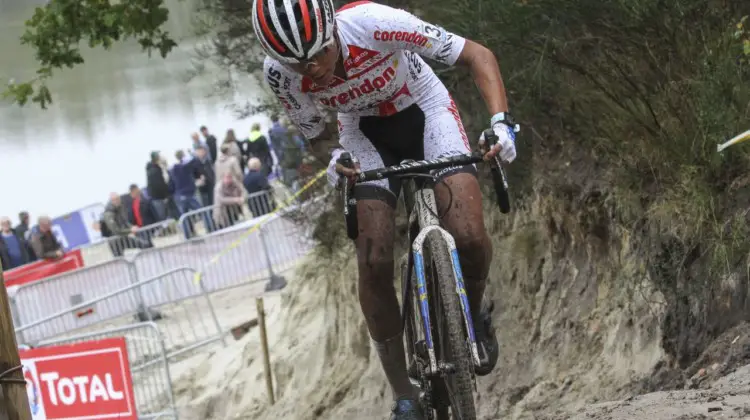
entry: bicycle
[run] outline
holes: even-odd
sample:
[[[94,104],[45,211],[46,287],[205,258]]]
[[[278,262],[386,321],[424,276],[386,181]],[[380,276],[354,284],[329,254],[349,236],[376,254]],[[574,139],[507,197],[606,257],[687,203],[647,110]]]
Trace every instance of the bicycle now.
[[[357,200],[350,194],[354,184],[393,177],[403,178],[403,188],[409,226],[410,253],[405,254],[401,269],[402,305],[402,319],[410,377],[421,387],[420,400],[426,420],[449,420],[451,411],[454,420],[475,420],[474,392],[476,388],[474,369],[480,362],[470,311],[454,238],[440,226],[434,192],[435,179],[428,171],[483,162],[483,155],[477,152],[428,160],[417,161],[407,160],[398,165],[361,172],[352,185],[343,179],[344,214],[349,238],[353,240],[359,235],[356,208]],[[495,157],[495,164],[491,166],[493,182],[501,213],[509,213],[510,207],[507,179],[499,160]],[[347,167],[353,168],[351,156],[345,152],[338,161]],[[486,130],[485,137],[492,145],[497,139],[492,130]],[[417,283],[412,285],[412,276],[416,277]]]

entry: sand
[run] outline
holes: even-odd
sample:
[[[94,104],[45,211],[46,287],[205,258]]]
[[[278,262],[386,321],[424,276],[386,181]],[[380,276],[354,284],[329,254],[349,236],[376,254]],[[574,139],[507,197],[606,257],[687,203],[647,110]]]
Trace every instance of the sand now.
[[[231,341],[226,348],[215,346],[171,366],[177,406],[182,420],[237,419],[385,419],[391,402],[385,384],[385,379],[374,356],[356,299],[354,279],[343,273],[356,273],[354,260],[344,255],[352,250],[343,249],[335,260],[345,262],[332,271],[326,261],[315,254],[302,264],[287,289],[278,296],[267,298],[268,326],[276,404],[270,406],[266,390],[257,328],[238,341]],[[589,419],[612,420],[646,418],[651,420],[674,419],[747,418],[750,414],[750,365],[710,383],[704,383],[705,389],[653,393],[612,402],[595,403],[575,389],[597,385],[596,370],[562,373],[559,380],[542,381],[520,391],[511,409],[502,408],[509,397],[496,386],[502,377],[478,378],[479,419],[486,420],[503,418],[522,419]],[[238,304],[231,315],[232,304],[228,301],[222,308],[229,311],[226,316],[238,319],[253,310]],[[650,367],[653,355],[647,352],[646,359],[634,358],[628,364],[641,363]],[[561,403],[548,404],[550,398]],[[748,344],[744,339],[738,346]]]

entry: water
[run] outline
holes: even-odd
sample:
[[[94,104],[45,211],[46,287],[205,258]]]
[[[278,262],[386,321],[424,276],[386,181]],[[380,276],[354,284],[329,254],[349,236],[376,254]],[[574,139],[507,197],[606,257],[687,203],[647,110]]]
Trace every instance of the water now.
[[[20,210],[30,210],[33,219],[42,214],[57,216],[89,204],[106,201],[110,192],[124,193],[131,183],[145,184],[145,165],[151,151],[158,150],[172,163],[176,149],[191,148],[190,134],[204,124],[221,142],[227,129],[234,128],[238,136],[245,137],[251,124],[257,121],[268,127],[266,116],[256,116],[238,121],[227,104],[255,97],[261,92],[255,82],[247,80],[234,98],[221,98],[209,95],[212,91],[212,75],[186,82],[197,40],[190,37],[194,6],[188,1],[167,0],[170,10],[169,30],[178,37],[180,46],[165,60],[157,55],[149,59],[135,43],[117,46],[113,51],[85,51],[86,63],[81,67],[57,73],[51,85],[54,103],[46,112],[31,103],[24,108],[0,102],[0,178],[3,182],[0,203],[0,216],[9,216],[15,221]],[[45,3],[37,0],[0,0],[0,82],[4,83],[10,78],[23,79],[31,75],[36,68],[31,49],[20,45],[18,38],[23,32],[23,23],[32,13],[35,5]]]

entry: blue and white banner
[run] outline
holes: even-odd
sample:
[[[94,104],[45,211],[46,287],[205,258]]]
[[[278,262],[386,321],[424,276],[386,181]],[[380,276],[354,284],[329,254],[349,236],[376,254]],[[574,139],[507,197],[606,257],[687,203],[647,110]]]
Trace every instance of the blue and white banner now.
[[[65,215],[57,217],[52,220],[52,230],[58,240],[66,251],[100,240],[101,236],[100,232],[94,229],[94,223],[100,219],[104,211],[104,204],[94,204]]]

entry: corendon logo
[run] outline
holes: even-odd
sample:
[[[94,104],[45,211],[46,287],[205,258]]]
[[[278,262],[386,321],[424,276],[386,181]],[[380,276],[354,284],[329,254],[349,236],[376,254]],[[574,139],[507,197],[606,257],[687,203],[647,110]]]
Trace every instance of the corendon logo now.
[[[322,104],[326,106],[333,107],[344,105],[361,97],[361,96],[370,94],[385,87],[396,75],[395,65],[388,67],[379,75],[371,79],[365,79],[361,84],[352,86],[349,90],[327,98],[321,98],[319,99]]]
[[[424,48],[428,42],[428,38],[418,32],[394,31],[374,31],[374,39],[380,41],[401,41],[417,45]]]
[[[22,364],[36,375],[29,375],[35,379],[34,387],[41,395],[41,408],[39,417],[35,415],[34,419],[60,420],[65,419],[104,419],[108,418],[127,419],[137,419],[136,415],[125,340],[118,338],[64,346],[35,349],[22,352]]]

